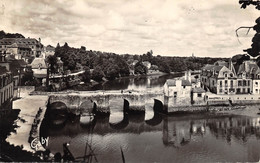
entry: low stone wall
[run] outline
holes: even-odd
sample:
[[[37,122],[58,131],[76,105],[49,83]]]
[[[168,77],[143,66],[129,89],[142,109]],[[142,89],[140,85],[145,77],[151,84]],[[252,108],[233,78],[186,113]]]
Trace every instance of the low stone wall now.
[[[212,106],[229,106],[230,105],[230,101],[226,100],[216,100],[212,101],[207,101],[207,105]]]
[[[207,106],[205,105],[201,106],[186,106],[172,107],[168,108],[167,111],[168,114],[179,112],[203,112],[207,111]]]
[[[235,100],[231,102],[233,103],[231,104],[236,105],[249,105],[260,104],[260,100]]]
[[[199,112],[216,111],[225,111],[232,110],[243,109],[246,107],[244,106],[214,106],[205,105],[201,106],[193,106],[177,107],[172,108],[166,113],[171,114],[180,112],[191,113]]]

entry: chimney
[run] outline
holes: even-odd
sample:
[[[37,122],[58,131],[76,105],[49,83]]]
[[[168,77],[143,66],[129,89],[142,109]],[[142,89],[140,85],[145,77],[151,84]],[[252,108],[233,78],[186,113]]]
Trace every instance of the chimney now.
[[[189,80],[187,81],[191,82],[191,72],[192,71],[189,70],[185,71],[185,80]]]

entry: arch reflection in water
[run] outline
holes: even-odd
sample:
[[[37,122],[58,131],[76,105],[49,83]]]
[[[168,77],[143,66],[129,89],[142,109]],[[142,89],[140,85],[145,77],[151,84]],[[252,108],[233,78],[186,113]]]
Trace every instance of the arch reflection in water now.
[[[215,154],[219,156],[220,152],[227,151],[236,152],[238,153],[243,151],[248,148],[247,141],[257,145],[252,149],[260,151],[260,140],[260,134],[259,119],[242,116],[206,114],[191,115],[166,116],[155,113],[152,119],[145,121],[143,116],[138,116],[130,115],[125,113],[122,121],[116,124],[111,124],[109,121],[109,116],[102,117],[96,116],[88,123],[83,123],[76,119],[74,122],[66,121],[66,124],[59,131],[53,128],[46,128],[50,140],[49,150],[56,152],[62,152],[62,142],[71,141],[71,145],[72,153],[76,156],[82,156],[81,150],[82,152],[85,147],[84,141],[89,134],[89,131],[92,131],[93,147],[99,155],[97,156],[100,161],[107,161],[108,154],[112,158],[120,158],[120,151],[116,151],[122,146],[126,145],[128,150],[124,150],[127,160],[134,162],[138,161],[131,157],[131,152],[136,151],[143,154],[141,156],[136,153],[136,157],[143,158],[142,162],[151,158],[157,161],[157,157],[153,155],[155,150],[160,153],[163,153],[164,156],[160,162],[168,162],[178,158],[183,159],[185,155],[180,153],[177,156],[178,150],[173,150],[176,148],[181,148],[184,146],[188,146],[188,148],[184,148],[186,153],[190,152],[203,154],[212,155],[213,161],[219,161],[214,159]],[[246,158],[251,161],[258,161],[260,157],[260,154],[256,152],[251,152],[250,156]],[[243,156],[235,156],[231,154],[230,156],[225,156],[227,160],[234,161]],[[223,146],[223,143],[229,143],[230,140],[235,140],[237,141],[232,141],[233,145]],[[151,144],[157,149],[149,150]],[[198,143],[203,143],[203,148],[199,148]],[[214,144],[214,148],[211,148],[211,144]],[[209,148],[212,153],[207,152]],[[235,144],[236,149],[232,148]],[[243,143],[243,146],[237,144]],[[201,160],[206,162],[210,160]],[[167,160],[167,158],[171,158],[171,160]],[[172,148],[167,148],[165,147],[174,147]],[[255,137],[259,139],[254,139]]]

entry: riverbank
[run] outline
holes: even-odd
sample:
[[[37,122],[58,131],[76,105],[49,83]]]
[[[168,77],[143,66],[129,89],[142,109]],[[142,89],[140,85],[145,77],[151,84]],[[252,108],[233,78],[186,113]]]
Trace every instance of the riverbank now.
[[[17,162],[25,161],[29,162],[38,161],[36,162],[42,161],[38,156],[34,156],[33,153],[23,150],[23,145],[19,146],[9,145],[11,144],[7,142],[6,139],[11,133],[16,133],[17,128],[19,127],[17,124],[18,121],[22,121],[18,116],[20,110],[16,109],[13,109],[10,114],[7,115],[9,116],[1,117],[0,130],[0,162],[4,162],[8,161]]]
[[[11,144],[15,146],[23,146],[23,149],[30,152],[36,152],[30,147],[30,143],[28,141],[30,132],[36,115],[40,107],[45,108],[46,107],[46,103],[48,99],[48,96],[43,95],[39,96],[30,96],[27,91],[27,93],[24,92],[20,94],[22,95],[20,99],[13,101],[13,108],[15,109],[19,109],[21,110],[18,116],[18,119],[22,119],[16,121],[16,125],[18,126],[15,133],[11,133],[11,135],[7,137],[6,141]]]

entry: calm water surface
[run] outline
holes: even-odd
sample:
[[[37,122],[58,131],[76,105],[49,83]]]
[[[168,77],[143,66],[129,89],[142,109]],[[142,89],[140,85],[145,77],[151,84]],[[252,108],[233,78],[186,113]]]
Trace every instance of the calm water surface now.
[[[89,146],[93,149],[98,162],[122,162],[121,149],[123,151],[126,162],[220,162],[229,161],[236,162],[238,161],[243,162],[247,161],[254,162],[259,161],[260,157],[260,116],[257,114],[259,106],[249,106],[244,110],[216,113],[208,113],[202,114],[166,116],[161,114],[154,114],[153,109],[153,103],[146,104],[146,113],[142,115],[129,115],[123,113],[123,102],[120,100],[115,100],[110,102],[111,108],[111,115],[108,117],[92,117],[83,115],[67,119],[60,125],[54,125],[51,119],[45,118],[41,127],[41,136],[49,137],[49,143],[46,147],[54,154],[58,152],[63,153],[63,143],[70,143],[69,149],[76,158],[81,158],[86,154],[90,153]],[[150,80],[150,87],[160,89],[166,79],[164,78],[156,78]],[[147,79],[145,79],[144,84],[129,84],[125,89],[132,87],[143,89],[147,88]],[[157,82],[160,79],[163,83]],[[89,145],[86,150],[86,144]]]

